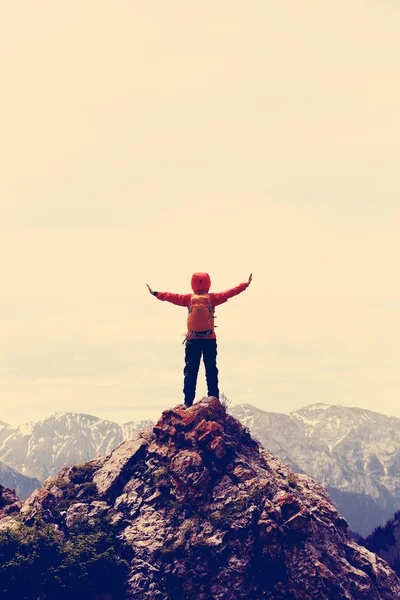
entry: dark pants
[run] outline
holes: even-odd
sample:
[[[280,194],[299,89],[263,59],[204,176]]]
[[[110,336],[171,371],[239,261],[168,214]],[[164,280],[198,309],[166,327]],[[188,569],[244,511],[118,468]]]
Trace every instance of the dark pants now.
[[[192,405],[195,397],[196,386],[201,357],[202,355],[204,361],[208,391],[208,396],[214,396],[219,399],[218,378],[218,370],[216,365],[217,351],[217,343],[215,338],[213,339],[197,339],[187,340],[185,346],[184,388],[183,389],[186,405]]]

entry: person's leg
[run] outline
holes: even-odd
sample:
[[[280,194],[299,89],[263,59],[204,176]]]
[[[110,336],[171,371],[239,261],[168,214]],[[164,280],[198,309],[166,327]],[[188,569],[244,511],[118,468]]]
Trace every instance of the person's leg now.
[[[213,397],[219,398],[218,377],[218,370],[216,365],[217,353],[217,343],[216,339],[202,339],[203,347],[203,357],[205,368],[208,391],[208,395]]]
[[[198,340],[187,340],[185,346],[185,356],[184,379],[184,386],[183,390],[184,394],[184,401],[186,406],[192,406],[195,396],[196,386],[198,373],[201,357],[201,345]]]

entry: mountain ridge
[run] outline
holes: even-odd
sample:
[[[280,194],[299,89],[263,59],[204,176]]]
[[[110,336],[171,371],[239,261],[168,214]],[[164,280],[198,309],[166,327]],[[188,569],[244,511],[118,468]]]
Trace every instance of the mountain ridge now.
[[[396,600],[400,595],[400,580],[384,561],[356,543],[349,534],[346,521],[336,510],[324,488],[308,476],[296,474],[263,447],[238,420],[228,413],[217,399],[209,398],[196,403],[186,411],[181,405],[165,411],[154,427],[141,431],[137,438],[124,441],[108,455],[94,459],[84,464],[64,468],[22,504],[3,489],[0,529],[12,529],[15,537],[22,527],[34,528],[49,527],[67,544],[78,528],[96,527],[96,523],[108,523],[114,534],[131,551],[126,586],[127,600],[230,600],[234,599],[299,600],[314,598],[321,600]]]
[[[27,422],[14,429],[9,426],[0,434],[0,460],[20,473],[43,481],[66,465],[84,461],[109,452],[124,440],[137,434],[139,430],[150,423],[149,421],[130,421],[121,425],[113,421],[105,420],[90,414],[69,412],[56,412],[42,420]]]
[[[347,518],[351,528],[365,537],[377,526],[386,522],[400,508],[400,419],[357,407],[344,407],[340,405],[315,403],[290,413],[268,412],[248,404],[239,404],[231,407],[229,411],[251,429],[252,433],[261,443],[298,473],[306,473],[325,484],[338,508]],[[111,450],[124,440],[135,437],[141,429],[152,425],[151,421],[132,421],[122,424],[97,417],[86,413],[56,412],[42,421],[26,423],[14,429],[6,424],[0,432],[0,460],[25,475],[33,476],[42,481],[56,473],[63,466],[86,461]]]

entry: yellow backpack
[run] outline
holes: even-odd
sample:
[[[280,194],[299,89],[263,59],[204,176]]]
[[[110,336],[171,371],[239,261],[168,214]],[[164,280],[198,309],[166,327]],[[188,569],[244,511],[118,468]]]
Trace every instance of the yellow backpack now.
[[[209,294],[193,294],[191,297],[191,303],[189,308],[187,324],[188,330],[190,333],[208,335],[214,332],[214,312],[210,303]]]

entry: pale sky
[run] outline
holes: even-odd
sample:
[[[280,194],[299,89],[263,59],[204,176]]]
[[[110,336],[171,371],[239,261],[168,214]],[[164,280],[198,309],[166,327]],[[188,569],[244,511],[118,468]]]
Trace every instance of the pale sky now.
[[[161,411],[182,401],[185,309],[151,298],[145,283],[160,291],[189,292],[192,271],[209,271],[215,293],[234,286],[255,274],[249,289],[217,310],[220,388],[235,403],[250,403],[265,410],[288,412],[317,401],[361,407],[400,417],[400,285],[399,280],[400,152],[400,7],[394,0],[313,0],[191,1],[75,0],[64,2],[23,0],[0,3],[0,162],[1,293],[0,298],[0,420],[16,425],[60,411],[83,412],[118,421],[159,417]],[[199,374],[198,398],[206,394],[203,369]]]

